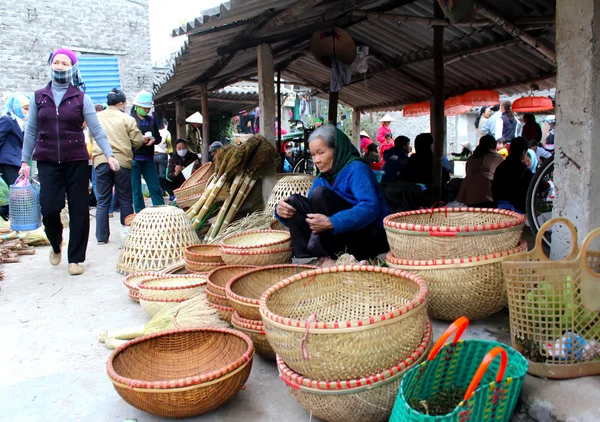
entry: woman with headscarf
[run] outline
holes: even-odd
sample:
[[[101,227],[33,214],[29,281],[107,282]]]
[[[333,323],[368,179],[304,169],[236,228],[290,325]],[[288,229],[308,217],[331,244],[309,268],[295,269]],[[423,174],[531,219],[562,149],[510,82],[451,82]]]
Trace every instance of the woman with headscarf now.
[[[107,159],[111,171],[118,171],[120,167],[98,118],[91,98],[78,88],[82,83],[79,75],[76,55],[73,51],[62,48],[57,50],[51,55],[50,63],[51,82],[45,87],[35,92],[30,105],[29,117],[24,139],[20,173],[29,173],[29,162],[32,158],[37,161],[39,181],[41,186],[40,196],[41,210],[46,235],[51,244],[50,263],[56,267],[61,261],[61,251],[63,227],[60,217],[61,211],[64,207],[66,194],[68,203],[70,222],[68,249],[69,275],[78,275],[83,273],[83,269],[79,264],[85,261],[90,226],[88,203],[89,170],[88,165],[89,157],[82,128],[84,121]]]
[[[29,111],[29,98],[21,93],[17,93],[8,97],[4,109],[0,118],[0,174],[7,186],[13,185],[18,176],[19,169],[21,165],[21,156],[23,144],[23,135],[26,124]],[[9,215],[8,205],[0,206],[0,217],[7,219]]]
[[[537,156],[534,150],[532,149],[528,149],[525,157],[524,162],[531,172],[535,174],[537,170],[538,162]]]
[[[340,254],[347,252],[359,260],[371,258],[389,250],[382,220],[388,213],[387,206],[374,174],[368,166],[360,159],[360,155],[347,136],[340,130],[331,125],[325,125],[310,136],[309,147],[319,174],[307,196],[293,195],[282,200],[276,205],[275,216],[290,228],[294,258],[335,258]]]

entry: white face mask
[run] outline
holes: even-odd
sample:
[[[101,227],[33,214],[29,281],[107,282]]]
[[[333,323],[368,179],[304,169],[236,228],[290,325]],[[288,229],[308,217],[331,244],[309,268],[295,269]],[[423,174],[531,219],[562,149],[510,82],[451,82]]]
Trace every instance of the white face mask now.
[[[183,149],[181,150],[177,150],[177,154],[181,157],[185,157],[187,155],[188,151],[187,149]]]

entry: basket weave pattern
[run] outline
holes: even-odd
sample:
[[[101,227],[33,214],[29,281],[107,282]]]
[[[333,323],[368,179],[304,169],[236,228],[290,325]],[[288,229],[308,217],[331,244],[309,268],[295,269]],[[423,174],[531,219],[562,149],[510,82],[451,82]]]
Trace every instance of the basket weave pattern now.
[[[198,244],[189,246],[184,249],[184,258],[190,261],[197,262],[202,262],[207,263],[212,262],[221,263],[223,262],[221,258],[220,249],[219,245],[205,244]]]
[[[226,249],[222,248],[221,252],[223,260],[227,265],[242,265],[265,266],[275,265],[288,263],[292,257],[292,248],[261,251],[250,251],[234,249]]]
[[[208,272],[213,270],[225,264],[222,262],[202,262],[192,261],[184,257],[185,267],[188,271],[199,273],[200,272]]]
[[[224,321],[231,323],[231,321],[234,310],[232,307],[219,305],[213,303],[209,301],[208,300],[208,305],[214,309],[215,309],[220,318]]]
[[[265,211],[266,215],[273,215],[276,206],[279,201],[293,194],[300,194],[306,197],[314,182],[314,176],[303,174],[294,174],[292,175],[286,175],[282,177],[278,181],[273,188],[269,197]]]
[[[250,373],[254,349],[252,342],[246,335],[235,330],[210,328],[165,331],[133,340],[117,348],[110,356],[107,365],[108,376],[123,399],[133,406],[146,412],[165,417],[194,417],[218,408],[241,390]]]
[[[123,283],[128,289],[128,293],[130,298],[135,301],[139,303],[139,298],[138,283],[146,279],[158,277],[161,274],[154,272],[140,272],[130,274],[124,278]]]
[[[255,347],[257,355],[258,354],[266,359],[275,360],[276,356],[267,339],[262,321],[255,321],[242,318],[234,311],[232,315],[231,322],[232,326],[236,329],[243,332],[250,337]]]
[[[227,296],[216,294],[208,290],[206,290],[206,295],[208,302],[213,304],[227,307],[231,307],[231,304]]]
[[[227,266],[220,267],[212,271],[208,275],[208,279],[207,290],[223,296],[226,295],[225,287],[230,280],[239,274],[257,267],[254,266],[242,265],[233,266],[235,265]]]
[[[387,268],[364,266],[340,266],[306,271],[282,281],[265,292],[260,301],[260,310],[268,340],[275,351],[291,369],[307,377],[318,379],[350,379],[380,372],[408,357],[422,340],[427,325],[427,285],[421,278],[411,274]]]
[[[158,206],[144,209],[136,216],[126,237],[117,263],[117,269],[120,273],[127,274],[142,271],[154,271],[163,269],[179,260],[184,247],[198,243],[198,238],[188,218],[182,210],[171,206]]]
[[[200,275],[195,275],[184,274],[180,275],[162,275],[152,278],[147,278],[143,279],[138,282],[139,296],[145,299],[182,299],[186,300],[196,296],[204,291],[207,281],[206,276]]]
[[[286,231],[268,230],[252,230],[233,234],[224,238],[221,243],[222,249],[246,251],[250,252],[261,252],[282,249],[286,249],[291,247],[291,237],[290,233]]]

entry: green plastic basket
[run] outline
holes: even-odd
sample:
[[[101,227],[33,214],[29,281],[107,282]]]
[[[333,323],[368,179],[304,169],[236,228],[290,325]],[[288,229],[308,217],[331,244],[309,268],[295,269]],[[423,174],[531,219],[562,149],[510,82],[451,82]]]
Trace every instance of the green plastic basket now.
[[[477,340],[458,341],[469,324],[468,318],[461,317],[452,324],[434,346],[426,362],[410,370],[404,377],[389,422],[465,422],[510,421],[524,381],[528,366],[527,361],[521,354],[512,348],[496,342]],[[413,399],[428,400],[440,392],[455,386],[466,391],[465,397],[451,413],[439,416],[431,416],[411,408],[408,403]],[[456,331],[453,342],[445,345],[446,340]]]

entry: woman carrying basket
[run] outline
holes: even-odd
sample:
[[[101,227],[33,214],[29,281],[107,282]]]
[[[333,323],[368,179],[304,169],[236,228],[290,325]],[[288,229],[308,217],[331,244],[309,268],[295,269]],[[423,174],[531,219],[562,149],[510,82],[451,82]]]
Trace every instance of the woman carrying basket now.
[[[78,275],[83,273],[83,269],[79,264],[85,261],[89,232],[89,211],[87,202],[89,177],[88,161],[89,159],[82,127],[85,122],[105,155],[111,171],[119,171],[119,165],[114,156],[108,140],[98,120],[92,99],[77,88],[82,84],[78,73],[77,58],[73,51],[60,48],[52,54],[49,62],[52,81],[47,86],[35,92],[30,103],[29,119],[25,134],[20,174],[30,171],[28,161],[32,158],[37,161],[39,178],[41,189],[40,193],[41,211],[46,234],[51,244],[50,263],[56,267],[61,261],[62,227],[60,212],[64,207],[66,194],[69,208],[70,230],[68,249],[69,275]]]

